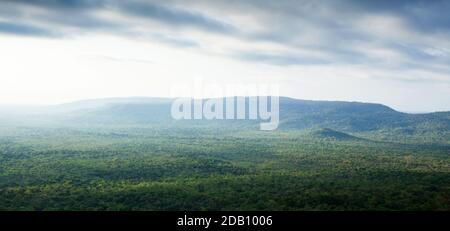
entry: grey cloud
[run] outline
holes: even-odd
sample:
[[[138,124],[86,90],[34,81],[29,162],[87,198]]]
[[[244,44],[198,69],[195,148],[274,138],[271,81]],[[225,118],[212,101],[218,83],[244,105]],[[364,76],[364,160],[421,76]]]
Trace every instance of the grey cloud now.
[[[265,63],[275,65],[281,66],[300,65],[314,65],[327,64],[331,63],[328,60],[312,57],[298,55],[286,54],[276,54],[264,53],[256,51],[249,52],[238,52],[232,55],[234,57],[243,60],[248,61]]]
[[[395,42],[387,45],[390,48],[397,51],[402,54],[412,59],[425,60],[436,59],[437,57],[426,52],[422,50],[420,45],[416,44],[417,45],[410,45],[406,43]]]
[[[0,18],[6,18],[18,22],[22,25],[23,31],[5,28],[2,32],[7,33],[26,35],[31,36],[41,34],[45,34],[43,30],[35,29],[32,34],[31,24],[45,25],[60,34],[73,33],[70,29],[75,28],[88,32],[100,30],[106,33],[119,34],[123,36],[128,36],[135,37],[136,33],[133,29],[136,23],[128,24],[122,20],[111,18],[105,19],[100,16],[100,12],[112,12],[124,16],[130,16],[163,24],[174,30],[187,27],[214,33],[230,34],[236,31],[235,27],[218,19],[206,15],[201,11],[176,7],[159,3],[153,3],[153,1],[138,1],[134,0],[130,1],[96,0],[92,1],[84,0],[6,0],[0,3],[0,9]],[[173,45],[183,47],[191,47],[199,45],[194,41],[169,36],[160,35],[156,37],[162,42]],[[149,28],[143,33],[157,34],[154,28]],[[34,8],[39,9],[39,11],[29,10]]]
[[[94,0],[7,0],[4,2],[10,5],[25,6],[29,6],[38,7],[44,9],[48,9],[49,18],[53,18],[61,20],[71,25],[76,25],[85,26],[88,28],[93,28],[96,26],[104,26],[108,22],[101,22],[95,17],[86,18],[87,14],[79,15],[75,14],[81,12],[83,13],[101,10],[114,10],[120,13],[154,20],[174,26],[188,26],[215,32],[231,32],[236,29],[231,25],[215,18],[206,15],[198,11],[182,9],[168,5],[160,4],[163,2],[155,3],[152,1],[132,1]],[[70,14],[68,15],[61,15],[62,14]]]
[[[28,5],[46,8],[61,10],[77,10],[96,9],[100,7],[104,7],[107,2],[109,1],[105,0],[2,0],[8,3],[13,3],[23,5]]]
[[[450,2],[445,0],[394,0],[396,1],[388,0],[366,1],[354,0],[344,1],[349,8],[364,12],[377,13],[388,13],[397,16],[406,20],[410,27],[415,30],[432,33],[441,32],[450,33],[450,13]]]
[[[88,30],[96,30],[105,28],[116,29],[120,28],[118,22],[102,20],[95,15],[95,11],[103,8],[106,1],[100,0],[95,0],[91,1],[85,0],[38,0],[34,1],[30,0],[3,0],[0,4],[0,8],[4,8],[6,12],[0,11],[0,19],[5,17],[9,21],[13,21],[17,28],[13,29],[3,30],[3,32],[28,36],[43,36],[52,37],[57,36],[61,37],[70,36],[66,29],[77,28]]]
[[[57,12],[52,14],[45,14],[35,15],[34,18],[46,23],[56,25],[71,27],[79,28],[89,30],[97,30],[102,29],[119,30],[125,27],[121,22],[116,22],[104,20],[86,13],[82,12],[75,12],[69,13],[61,12]]]
[[[23,36],[27,36],[48,37],[56,37],[61,35],[57,33],[47,29],[39,27],[26,24],[13,23],[7,22],[0,22],[0,33],[9,33]]]
[[[17,16],[15,17],[0,10],[0,19],[8,19],[0,24],[0,32],[32,36],[54,36],[56,30],[59,34],[72,33],[71,27],[88,32],[101,30],[102,32],[118,34],[122,36],[139,36],[182,48],[203,47],[200,43],[189,38],[189,32],[178,29],[187,28],[194,29],[226,37],[232,37],[249,43],[270,42],[286,48],[292,52],[285,54],[276,50],[269,53],[250,48],[239,51],[234,50],[231,57],[236,59],[282,66],[295,65],[323,65],[332,63],[349,64],[380,65],[380,67],[396,65],[400,68],[417,63],[419,67],[432,66],[433,62],[443,64],[449,60],[448,51],[450,43],[432,45],[443,48],[440,56],[426,51],[430,46],[422,38],[431,36],[439,32],[444,39],[449,38],[450,24],[450,1],[399,0],[395,1],[379,0],[375,1],[343,0],[330,1],[324,0],[313,1],[301,0],[238,0],[190,1],[183,0],[153,1],[132,0],[128,1],[110,0],[5,0],[0,2],[0,9],[7,5]],[[392,15],[406,21],[408,26],[407,30],[411,30],[418,37],[411,37],[409,41],[397,41],[383,35],[375,35],[354,26],[357,21],[369,14]],[[404,56],[408,62],[394,60],[392,64],[387,65],[386,61],[375,59],[366,53],[364,43],[376,43],[380,48],[392,50]],[[248,16],[264,27],[255,30],[246,27],[238,20],[231,24],[225,19],[233,15]],[[145,21],[159,22],[161,27],[157,26],[134,31],[134,26],[141,26],[140,22]],[[117,13],[124,18],[134,18],[131,22],[112,17],[105,20],[99,12]],[[322,58],[300,55],[302,49],[312,53],[317,52]],[[43,10],[43,14],[31,13],[26,10],[33,7]],[[9,23],[13,18],[16,23]],[[314,39],[303,39],[309,36]]]
[[[162,34],[153,34],[152,37],[156,39],[156,40],[166,44],[178,47],[191,48],[195,47],[199,47],[199,44],[195,41],[184,37],[180,35],[181,36],[177,36]]]
[[[119,5],[121,9],[120,10],[126,13],[131,15],[138,16],[155,20],[174,26],[189,26],[202,29],[209,31],[215,32],[230,33],[236,29],[233,26],[214,18],[205,15],[199,12],[194,11],[175,8],[157,4],[136,2],[128,2]]]

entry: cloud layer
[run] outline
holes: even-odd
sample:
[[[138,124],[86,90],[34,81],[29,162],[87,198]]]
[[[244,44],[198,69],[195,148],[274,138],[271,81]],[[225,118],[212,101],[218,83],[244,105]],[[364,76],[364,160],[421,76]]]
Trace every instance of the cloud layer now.
[[[0,35],[61,39],[61,40],[100,34],[111,35],[127,39],[138,39],[152,43],[157,43],[194,53],[221,57],[239,62],[281,67],[324,67],[349,68],[353,70],[365,70],[367,78],[386,79],[402,82],[422,82],[450,85],[450,1],[440,0],[379,0],[375,1],[345,0],[330,1],[326,0],[309,1],[305,0],[217,0],[213,1],[199,0],[179,0],[157,1],[132,0],[128,1],[112,0],[2,0],[0,4]]]
[[[450,5],[449,1],[399,1],[359,1],[355,0],[341,1],[266,0],[222,1],[168,1],[60,0],[7,0],[1,2],[0,21],[0,32],[26,36],[75,36],[81,33],[97,32],[119,34],[123,36],[132,35],[159,37],[161,41],[176,45],[189,47],[206,42],[193,35],[197,32],[220,35],[226,39],[238,39],[244,44],[268,43],[274,45],[272,50],[262,50],[250,45],[244,50],[224,48],[230,57],[276,65],[302,65],[336,63],[359,63],[384,64],[386,55],[396,56],[399,66],[413,66],[420,63],[433,61],[433,66],[449,63]],[[286,50],[291,51],[283,57]]]

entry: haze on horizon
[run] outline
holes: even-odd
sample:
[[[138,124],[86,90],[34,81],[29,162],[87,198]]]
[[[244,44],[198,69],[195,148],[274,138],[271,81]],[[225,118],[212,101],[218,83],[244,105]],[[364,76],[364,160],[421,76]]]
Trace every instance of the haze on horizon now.
[[[279,83],[280,95],[309,100],[336,100],[381,103],[401,111],[450,111],[450,1],[397,0],[365,1],[350,0],[324,1],[285,0],[277,1],[262,0],[170,1],[66,0],[2,0],[0,4],[0,104],[51,104],[96,98],[142,96],[147,97],[173,97],[171,90],[174,84],[191,84],[199,77],[208,82],[217,84],[238,83]]]

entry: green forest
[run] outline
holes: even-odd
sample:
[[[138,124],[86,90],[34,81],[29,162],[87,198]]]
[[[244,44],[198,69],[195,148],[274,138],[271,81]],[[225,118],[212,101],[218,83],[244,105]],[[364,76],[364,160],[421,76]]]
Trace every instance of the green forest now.
[[[409,143],[382,141],[359,138],[329,129],[250,131],[241,129],[183,128],[99,126],[82,127],[11,127],[2,126],[0,132],[0,210],[257,210],[450,210],[450,147],[446,144]]]

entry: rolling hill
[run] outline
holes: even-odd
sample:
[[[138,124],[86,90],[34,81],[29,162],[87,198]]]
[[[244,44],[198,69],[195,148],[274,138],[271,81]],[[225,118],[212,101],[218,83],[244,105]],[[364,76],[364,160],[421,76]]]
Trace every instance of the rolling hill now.
[[[399,112],[384,105],[369,103],[333,101],[318,101],[300,100],[284,97],[280,97],[280,117],[279,130],[316,130],[325,128],[351,135],[383,140],[394,140],[448,143],[450,139],[450,112],[439,112],[423,114],[411,114]],[[87,100],[59,105],[28,109],[23,108],[14,112],[5,111],[0,118],[0,124],[11,124],[28,126],[49,124],[53,126],[128,126],[191,127],[204,127],[208,128],[221,127],[238,129],[257,130],[261,121],[253,120],[173,120],[170,111],[172,99],[166,98],[110,98],[106,99]],[[245,98],[247,105],[249,99]]]

